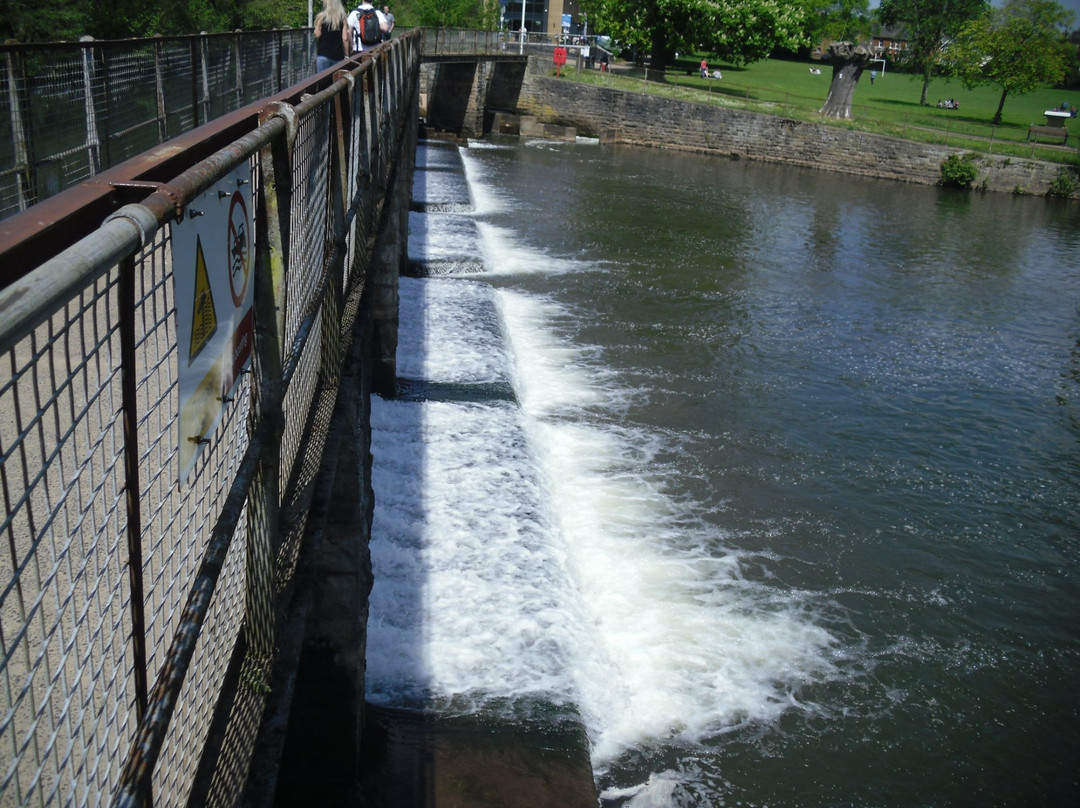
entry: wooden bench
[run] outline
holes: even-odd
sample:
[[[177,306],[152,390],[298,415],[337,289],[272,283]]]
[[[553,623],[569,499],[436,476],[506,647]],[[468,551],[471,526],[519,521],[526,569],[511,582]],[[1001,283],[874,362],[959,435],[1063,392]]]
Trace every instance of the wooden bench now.
[[[1062,145],[1066,145],[1069,133],[1067,129],[1063,126],[1031,125],[1028,130],[1028,141],[1041,142],[1051,142],[1059,140]]]

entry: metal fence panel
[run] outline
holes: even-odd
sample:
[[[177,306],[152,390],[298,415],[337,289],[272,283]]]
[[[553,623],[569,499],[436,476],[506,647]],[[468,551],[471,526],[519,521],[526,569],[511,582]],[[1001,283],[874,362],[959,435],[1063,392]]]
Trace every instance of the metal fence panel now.
[[[134,722],[127,650],[129,592],[124,539],[128,523],[123,498],[119,323],[116,315],[118,272],[111,271],[88,286],[4,356],[6,381],[0,387],[0,473],[6,515],[2,522],[4,542],[0,572],[0,651],[4,672],[0,711],[0,734],[4,739],[0,793],[15,796],[14,804],[84,803],[88,794],[111,790],[118,782],[117,746],[131,734]]]
[[[0,80],[0,102],[12,121],[0,134],[0,218],[7,217],[202,123],[295,84],[314,72],[314,39],[312,29],[287,30],[114,41],[91,41],[37,45],[2,44],[4,70]]]
[[[59,244],[51,261],[0,291],[0,308],[13,315],[0,323],[0,490],[5,510],[0,533],[0,805],[135,805],[147,792],[158,806],[185,806],[204,757],[227,673],[236,662],[241,632],[248,637],[240,684],[249,705],[263,700],[267,642],[272,655],[275,595],[292,574],[328,422],[327,402],[340,374],[342,321],[337,301],[344,287],[361,283],[368,266],[388,170],[372,157],[377,131],[387,151],[415,107],[419,37],[404,37],[352,64],[351,82],[292,87],[289,104],[268,104],[266,120],[209,158],[192,164],[138,204],[129,204],[76,244]],[[185,483],[178,483],[181,404],[173,221],[198,195],[246,161],[252,170],[256,257],[265,283],[281,259],[281,284],[256,311],[256,356]],[[143,126],[162,106],[140,87],[190,60],[182,47],[163,42],[146,45],[139,61],[131,50],[97,51],[95,68],[111,76],[92,108],[140,129],[171,128],[176,111]],[[238,74],[235,54],[245,52],[233,37],[222,37],[220,82]],[[351,260],[343,270],[335,259],[332,221],[353,221],[344,250]],[[247,764],[215,777],[213,794],[233,794]],[[303,48],[267,50],[281,70],[295,69]],[[279,338],[284,369],[263,355],[268,335]],[[141,98],[130,118],[114,108],[121,97]],[[240,735],[253,736],[261,713],[248,711]],[[334,176],[337,149],[346,152],[347,178]],[[261,213],[275,200],[287,200],[284,218]],[[214,124],[186,136],[195,142],[217,135]],[[265,496],[259,463],[275,471]],[[291,175],[262,183],[281,162]],[[161,93],[183,95],[176,81],[163,83]],[[389,69],[394,52],[409,70]],[[285,328],[279,336],[273,328],[280,311]],[[272,149],[288,156],[266,164]],[[192,119],[200,101],[189,95]],[[282,534],[273,536],[282,507]],[[277,404],[271,390],[284,383]],[[116,183],[115,170],[99,181]]]

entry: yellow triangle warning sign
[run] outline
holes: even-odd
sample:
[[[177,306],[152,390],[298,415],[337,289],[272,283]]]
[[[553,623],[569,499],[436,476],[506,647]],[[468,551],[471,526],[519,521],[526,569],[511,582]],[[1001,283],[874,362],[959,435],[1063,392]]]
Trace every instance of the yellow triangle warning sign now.
[[[192,317],[189,354],[189,365],[209,343],[217,329],[217,321],[215,307],[200,237],[197,236],[195,282],[193,298]]]

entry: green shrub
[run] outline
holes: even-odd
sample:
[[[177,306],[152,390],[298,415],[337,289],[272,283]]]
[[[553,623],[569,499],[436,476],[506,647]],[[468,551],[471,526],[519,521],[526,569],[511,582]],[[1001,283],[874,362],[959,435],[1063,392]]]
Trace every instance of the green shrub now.
[[[939,184],[943,187],[969,188],[977,177],[978,169],[975,163],[976,156],[970,153],[960,155],[951,155],[941,164]]]
[[[1047,193],[1047,197],[1054,198],[1069,198],[1077,191],[1078,185],[1076,168],[1062,167],[1058,172],[1054,179],[1050,182]]]

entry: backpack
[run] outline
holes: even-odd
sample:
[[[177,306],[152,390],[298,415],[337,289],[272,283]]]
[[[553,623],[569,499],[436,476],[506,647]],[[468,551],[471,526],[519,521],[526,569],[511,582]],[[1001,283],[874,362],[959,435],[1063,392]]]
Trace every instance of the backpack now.
[[[354,50],[362,50],[362,46],[368,46],[379,44],[382,40],[381,26],[374,7],[364,8],[357,7],[356,11],[358,16],[356,26],[353,31],[354,39]]]

